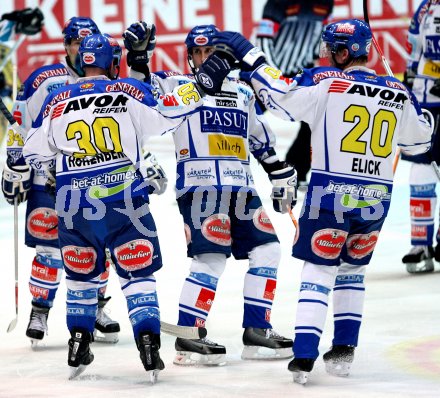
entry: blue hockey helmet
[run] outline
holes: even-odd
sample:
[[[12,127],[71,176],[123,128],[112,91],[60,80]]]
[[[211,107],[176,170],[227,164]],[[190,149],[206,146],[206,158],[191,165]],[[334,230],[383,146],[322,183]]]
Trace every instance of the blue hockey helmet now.
[[[115,41],[117,46],[117,41],[100,34],[92,34],[83,39],[79,47],[79,52],[81,68],[93,66],[94,67],[98,67],[107,71],[111,68],[114,58],[114,49],[115,45],[112,46],[110,40]]]
[[[62,31],[64,38],[64,44],[70,44],[73,39],[81,39],[91,34],[99,34],[100,32],[96,24],[92,19],[84,17],[73,17],[66,22]]]
[[[332,23],[326,26],[322,34],[322,42],[328,45],[330,50],[333,54],[342,48],[346,48],[353,59],[363,56],[368,56],[371,48],[372,34],[370,27],[364,21],[357,19],[347,19]]]
[[[185,40],[185,44],[188,50],[189,50],[195,47],[202,46],[213,46],[213,40],[219,30],[216,26],[211,24],[212,25],[198,25],[191,29],[187,36]]]

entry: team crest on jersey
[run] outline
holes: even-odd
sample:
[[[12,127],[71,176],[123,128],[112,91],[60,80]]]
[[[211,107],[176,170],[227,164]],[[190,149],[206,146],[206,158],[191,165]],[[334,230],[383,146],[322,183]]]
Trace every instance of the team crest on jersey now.
[[[41,207],[34,210],[28,215],[27,222],[27,229],[31,236],[39,239],[50,240],[54,240],[58,239],[58,219],[55,210],[50,208]]]
[[[275,234],[275,231],[273,226],[264,208],[260,206],[255,212],[253,216],[253,222],[255,227],[259,230],[266,233]]]
[[[372,253],[378,240],[379,235],[379,231],[373,231],[367,234],[359,234],[351,235],[347,240],[346,246],[348,255],[356,259],[360,259]]]
[[[208,240],[214,243],[224,246],[229,246],[231,243],[231,230],[230,219],[228,215],[224,214],[214,214],[204,220],[202,224],[202,235]]]
[[[94,270],[96,262],[97,254],[93,247],[82,247],[70,245],[62,248],[61,250],[64,264],[67,268],[76,273],[83,274],[88,274]]]
[[[338,257],[346,240],[347,236],[347,232],[342,230],[333,229],[327,228],[318,231],[314,233],[311,240],[312,248],[313,253],[320,257],[327,259],[334,259]]]
[[[152,264],[154,248],[152,243],[145,239],[136,239],[119,246],[114,249],[115,255],[119,265],[126,271],[130,272],[145,268]]]

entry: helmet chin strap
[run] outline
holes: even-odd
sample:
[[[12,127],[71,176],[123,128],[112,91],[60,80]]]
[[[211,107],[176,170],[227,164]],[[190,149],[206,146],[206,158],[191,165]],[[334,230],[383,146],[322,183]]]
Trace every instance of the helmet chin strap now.
[[[197,67],[196,69],[193,61],[192,54],[191,56],[188,52],[187,59],[188,63],[193,74],[197,74],[196,73],[198,69]]]

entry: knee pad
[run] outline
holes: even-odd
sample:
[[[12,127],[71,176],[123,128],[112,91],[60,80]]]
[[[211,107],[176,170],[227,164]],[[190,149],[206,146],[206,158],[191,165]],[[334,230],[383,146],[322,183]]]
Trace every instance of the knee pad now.
[[[338,266],[333,266],[317,265],[306,261],[304,264],[301,276],[301,290],[311,290],[315,289],[311,286],[307,286],[307,284],[316,285],[317,288],[323,287],[322,292],[328,291],[327,294],[333,288],[338,270]]]
[[[279,242],[270,242],[253,248],[249,254],[249,268],[255,268],[264,267],[277,269],[279,265],[281,258],[281,250]]]
[[[226,264],[227,258],[225,254],[221,253],[205,253],[203,254],[195,255],[192,261],[190,269],[190,276],[196,279],[203,281],[208,278],[211,282],[207,284],[212,284],[213,277],[216,281],[215,284],[216,286],[218,280],[224,271]]]

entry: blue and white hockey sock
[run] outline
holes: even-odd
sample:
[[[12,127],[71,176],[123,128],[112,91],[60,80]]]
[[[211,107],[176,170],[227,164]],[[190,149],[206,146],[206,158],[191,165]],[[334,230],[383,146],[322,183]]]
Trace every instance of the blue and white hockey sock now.
[[[223,272],[226,264],[226,255],[221,253],[207,253],[194,256],[190,270],[190,274],[185,280],[179,301],[179,316],[178,325],[204,327],[215,297],[217,285],[219,278]]]
[[[336,274],[338,270],[336,266],[317,265],[309,262],[305,262],[303,268],[301,278],[301,285],[297,310],[295,329],[295,339],[293,345],[293,350],[295,358],[309,358],[316,359],[319,354],[318,347],[325,323],[328,305],[329,294],[334,286]]]
[[[67,276],[66,275],[67,293],[67,324],[69,331],[75,328],[83,329],[93,333],[98,305],[98,292],[99,276],[88,281],[76,281]]]
[[[243,328],[249,327],[262,328],[272,328],[270,323],[271,311],[276,289],[277,279],[277,270],[280,260],[281,255],[280,244],[277,242],[273,242],[255,247],[249,254],[249,270],[245,276],[244,285],[244,307]]]
[[[61,258],[61,254],[59,249],[45,246],[36,246],[36,255],[33,261],[31,274],[29,282],[29,289],[33,298],[32,302],[46,308],[51,308],[57,291],[59,286],[61,277],[63,272],[63,264]]]
[[[417,164],[413,163],[411,167],[410,176],[410,206],[411,228],[411,244],[414,246],[431,246],[433,241],[434,229],[434,219],[437,200],[436,190],[435,192],[437,178],[431,166],[423,164]]]
[[[156,280],[154,275],[149,275],[148,277],[144,277],[127,279],[120,277],[120,281],[123,292],[126,298],[130,322],[131,322],[135,339],[137,339],[141,332],[150,331],[156,334],[160,334],[160,318],[159,305],[156,290]]]
[[[342,263],[338,269],[335,285],[333,289],[334,332],[333,345],[344,345],[357,346],[358,342],[359,331],[361,324],[365,294],[364,275],[365,277],[366,266],[357,266],[346,263]]]

